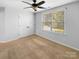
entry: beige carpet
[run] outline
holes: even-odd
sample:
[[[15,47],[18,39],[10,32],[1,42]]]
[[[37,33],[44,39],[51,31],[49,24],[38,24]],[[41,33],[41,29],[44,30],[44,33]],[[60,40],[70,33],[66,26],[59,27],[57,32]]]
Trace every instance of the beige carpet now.
[[[55,43],[43,38],[36,35],[32,35],[27,37],[21,38],[19,39],[11,42],[5,43],[0,43],[0,59],[79,59],[79,52],[69,48],[63,46],[56,43]]]

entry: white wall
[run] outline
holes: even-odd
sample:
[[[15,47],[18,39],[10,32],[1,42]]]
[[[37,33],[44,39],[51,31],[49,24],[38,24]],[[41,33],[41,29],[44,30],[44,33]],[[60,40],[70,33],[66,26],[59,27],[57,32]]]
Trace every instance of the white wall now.
[[[1,27],[6,27],[3,29],[2,30],[5,30],[5,32],[3,31],[5,35],[4,35],[4,39],[0,39],[0,41],[3,41],[4,42],[4,41],[10,41],[20,37],[27,36],[30,35],[34,33],[34,21],[33,21],[34,19],[33,19],[33,13],[27,11],[16,7],[13,7],[13,6],[7,6],[5,7],[5,17],[3,16],[5,19],[4,20],[3,21],[2,20],[0,20],[0,25],[2,23],[2,25],[0,26],[0,29]],[[0,32],[1,32],[1,29]],[[6,20],[4,21],[4,20]],[[2,22],[3,22],[3,23]],[[29,27],[29,28],[28,27]],[[2,36],[1,37],[2,37]]]
[[[36,15],[36,34],[40,35],[41,36],[45,37],[53,41],[58,42],[65,45],[72,47],[77,48],[79,49],[79,2],[75,2],[75,3],[65,5],[60,7],[54,8],[50,10],[38,13],[34,14]],[[42,13],[46,12],[50,12],[51,10],[55,10],[56,9],[60,9],[58,10],[63,9],[64,9],[65,13],[65,17],[64,22],[65,20],[64,24],[65,28],[65,33],[64,34],[60,33],[49,32],[43,31],[41,27]]]

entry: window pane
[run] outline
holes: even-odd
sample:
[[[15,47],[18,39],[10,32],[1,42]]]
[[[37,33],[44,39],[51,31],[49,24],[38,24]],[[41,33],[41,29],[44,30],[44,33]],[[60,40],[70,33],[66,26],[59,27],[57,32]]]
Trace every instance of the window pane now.
[[[43,23],[42,21],[43,25],[43,30],[56,32],[64,32],[64,11],[56,11],[54,12],[54,11],[49,13],[43,14]]]
[[[52,31],[57,32],[64,32],[64,11],[56,11],[58,12],[53,12],[52,15],[53,16],[52,21]]]
[[[51,31],[52,19],[52,13],[46,13],[48,14],[44,14],[43,17],[43,30],[50,31]]]

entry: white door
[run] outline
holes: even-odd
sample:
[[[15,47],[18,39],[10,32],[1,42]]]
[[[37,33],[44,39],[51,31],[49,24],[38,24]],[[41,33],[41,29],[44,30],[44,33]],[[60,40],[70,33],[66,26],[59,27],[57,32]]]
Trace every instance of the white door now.
[[[29,15],[25,14],[20,14],[19,17],[19,32],[20,30],[19,35],[22,36],[27,36],[32,34],[33,32],[33,18],[28,14]]]

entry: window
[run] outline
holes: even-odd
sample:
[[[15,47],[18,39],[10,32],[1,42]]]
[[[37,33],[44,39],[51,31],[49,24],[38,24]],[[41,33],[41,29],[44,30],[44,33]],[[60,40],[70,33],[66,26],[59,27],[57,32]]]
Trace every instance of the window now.
[[[60,32],[64,32],[64,11],[54,11],[52,12],[43,14],[43,23],[42,21],[43,25],[43,30],[47,31]]]

